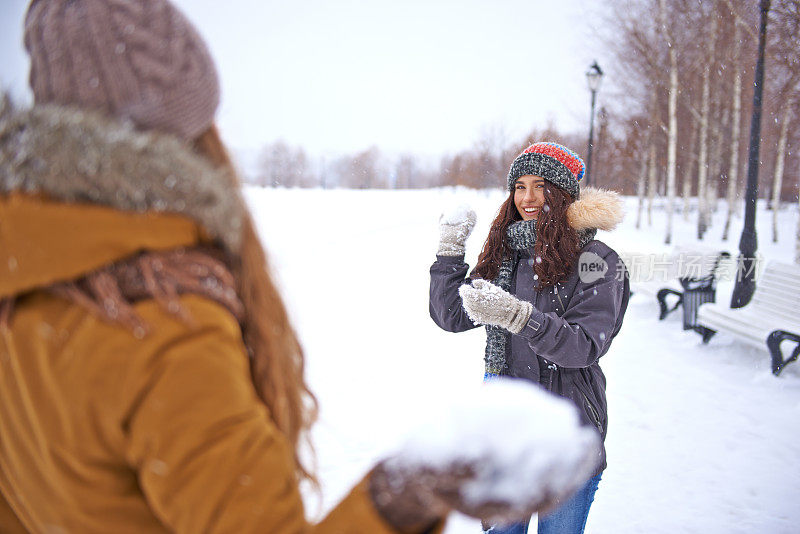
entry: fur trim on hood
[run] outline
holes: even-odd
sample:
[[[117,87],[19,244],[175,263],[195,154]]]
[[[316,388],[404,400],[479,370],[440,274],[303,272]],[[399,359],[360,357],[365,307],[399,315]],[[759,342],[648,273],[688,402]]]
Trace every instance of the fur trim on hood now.
[[[601,189],[588,187],[581,190],[579,199],[574,202],[568,207],[567,216],[569,224],[578,231],[592,229],[598,229],[606,231],[612,231],[624,218],[624,203],[617,192]]]
[[[228,251],[238,255],[240,250],[242,225],[246,210],[241,193],[226,173],[216,169],[185,142],[171,135],[149,131],[137,131],[130,122],[121,122],[95,112],[55,105],[38,105],[28,109],[15,108],[6,95],[0,94],[0,194],[20,193],[42,193],[54,200],[68,202],[83,202],[102,205],[129,212],[166,212],[184,215],[199,223],[211,237],[220,241]]]

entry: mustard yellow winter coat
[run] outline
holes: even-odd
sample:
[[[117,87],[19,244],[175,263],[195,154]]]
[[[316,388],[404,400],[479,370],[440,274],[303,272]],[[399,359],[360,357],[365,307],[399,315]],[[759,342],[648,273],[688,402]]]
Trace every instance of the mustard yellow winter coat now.
[[[318,525],[307,524],[293,469],[292,451],[255,392],[238,322],[224,307],[198,295],[183,295],[179,301],[194,321],[192,327],[174,318],[152,300],[139,301],[134,309],[152,330],[140,340],[129,329],[102,321],[83,308],[42,290],[51,283],[76,279],[97,268],[144,251],[191,246],[212,238],[235,253],[244,205],[238,193],[221,180],[218,172],[176,139],[143,132],[87,112],[50,106],[15,111],[0,97],[0,298],[17,297],[8,327],[0,327],[0,532],[93,533],[207,532],[318,533],[393,533],[374,508],[363,481]]]
[[[57,203],[18,195],[0,197],[0,298],[20,294],[9,326],[0,336],[0,532],[46,532],[170,532],[393,533],[375,511],[362,483],[319,526],[307,525],[293,472],[290,447],[254,391],[238,324],[227,310],[206,298],[185,295],[180,301],[196,322],[194,329],[173,318],[152,300],[138,303],[135,310],[155,329],[142,340],[126,329],[97,319],[81,307],[33,288],[70,278],[143,249],[163,249],[197,244],[200,233],[195,223],[179,216],[126,213],[103,207]]]

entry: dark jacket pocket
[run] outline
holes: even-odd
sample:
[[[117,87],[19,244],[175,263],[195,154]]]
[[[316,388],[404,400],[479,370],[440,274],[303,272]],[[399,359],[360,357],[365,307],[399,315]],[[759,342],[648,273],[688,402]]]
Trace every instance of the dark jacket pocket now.
[[[590,422],[597,428],[601,435],[603,434],[603,428],[600,415],[598,410],[590,400],[587,395],[580,391],[580,393],[583,399],[583,407],[584,411],[588,417]]]

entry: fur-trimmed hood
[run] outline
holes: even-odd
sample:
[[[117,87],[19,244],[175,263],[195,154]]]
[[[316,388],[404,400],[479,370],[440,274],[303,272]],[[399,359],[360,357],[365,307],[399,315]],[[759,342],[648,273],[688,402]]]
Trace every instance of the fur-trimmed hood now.
[[[55,105],[38,105],[28,109],[15,108],[6,95],[0,95],[0,195],[13,193],[42,194],[55,201],[96,204],[134,213],[156,212],[184,215],[201,225],[210,237],[220,241],[230,253],[238,253],[241,243],[241,232],[245,209],[241,195],[229,176],[215,169],[186,143],[171,135],[150,131],[137,131],[130,122],[121,122],[96,112]]]
[[[598,229],[606,231],[612,231],[624,218],[624,203],[617,192],[603,189],[587,187],[581,189],[579,199],[572,203],[567,210],[567,216],[570,226],[580,231],[585,230]]]
[[[115,121],[97,113],[51,105],[21,109],[13,107],[8,99],[0,94],[0,298],[15,295],[39,287],[74,279],[102,266],[124,259],[144,250],[160,250],[194,246],[203,242],[215,241],[234,256],[239,254],[246,208],[238,187],[232,187],[232,177],[216,169],[186,143],[169,135],[135,130],[131,124]]]

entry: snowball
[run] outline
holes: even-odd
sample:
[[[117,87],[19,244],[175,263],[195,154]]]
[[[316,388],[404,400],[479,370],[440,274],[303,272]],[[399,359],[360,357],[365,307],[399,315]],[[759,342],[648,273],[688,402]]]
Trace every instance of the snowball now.
[[[476,216],[474,210],[467,205],[461,205],[444,212],[440,220],[441,224],[457,225],[470,220],[474,221]]]
[[[569,401],[551,394],[535,384],[523,380],[499,378],[483,385],[472,394],[443,406],[432,407],[427,418],[399,449],[391,462],[393,467],[413,470],[429,467],[442,469],[452,465],[469,464],[477,469],[475,478],[462,487],[462,497],[473,504],[491,501],[502,501],[522,506],[543,499],[545,495],[562,495],[576,488],[592,475],[599,457],[599,437],[594,430],[580,426],[577,408]]]

